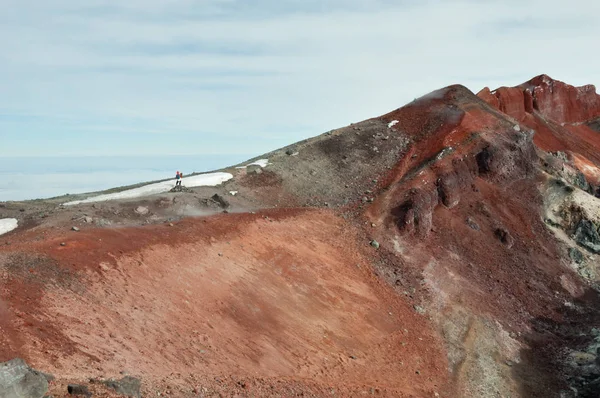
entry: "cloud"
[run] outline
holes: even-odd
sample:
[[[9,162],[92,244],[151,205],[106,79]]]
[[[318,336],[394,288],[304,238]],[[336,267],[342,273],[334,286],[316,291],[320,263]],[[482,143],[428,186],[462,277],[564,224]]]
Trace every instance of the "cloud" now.
[[[111,153],[115,150],[104,137],[119,137],[131,151],[150,153],[176,153],[182,146],[168,145],[174,136],[183,136],[195,144],[199,153],[227,149],[238,151],[250,145],[255,151],[264,151],[353,122],[382,114],[430,91],[457,82],[475,90],[486,86],[516,85],[542,72],[577,85],[600,82],[599,57],[594,50],[600,27],[591,19],[600,12],[600,5],[592,1],[479,1],[306,0],[302,1],[180,0],[132,0],[124,2],[104,0],[39,2],[31,0],[0,0],[3,11],[0,23],[0,139],[7,143],[26,140],[29,144],[18,149],[25,154],[44,153],[49,139],[65,143],[64,147],[52,149],[64,153]],[[14,146],[0,148],[0,155],[14,154]]]

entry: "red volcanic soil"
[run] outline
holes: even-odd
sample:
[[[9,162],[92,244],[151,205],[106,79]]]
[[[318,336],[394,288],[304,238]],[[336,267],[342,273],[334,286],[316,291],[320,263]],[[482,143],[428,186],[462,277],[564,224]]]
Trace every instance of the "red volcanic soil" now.
[[[574,387],[584,396],[600,378],[600,361],[592,351],[591,327],[599,328],[600,257],[574,242],[574,225],[564,226],[553,219],[563,217],[573,223],[587,221],[589,239],[594,239],[600,217],[585,211],[600,208],[595,194],[600,186],[600,101],[592,86],[576,88],[542,75],[518,87],[482,90],[477,96],[459,84],[436,91],[380,117],[348,126],[267,154],[270,164],[265,169],[233,171],[235,177],[218,189],[232,202],[225,215],[220,206],[200,196],[215,193],[206,188],[169,196],[70,208],[37,202],[21,209],[28,215],[50,210],[51,217],[26,219],[25,227],[6,235],[6,245],[0,246],[0,329],[0,361],[22,356],[32,367],[57,375],[49,392],[64,397],[66,382],[87,383],[98,396],[108,396],[96,381],[130,374],[141,378],[144,396],[253,396],[526,397],[568,397]],[[71,220],[103,218],[103,224],[80,224],[81,232],[69,231]],[[19,207],[8,205],[2,212],[19,217]],[[149,207],[147,217],[133,211],[140,204]],[[584,364],[568,362],[574,352]],[[185,218],[181,215],[210,214],[203,218]],[[582,203],[570,202],[575,192]]]
[[[358,240],[355,230],[328,211],[289,210],[254,214],[231,214],[202,219],[186,219],[171,227],[165,225],[122,229],[95,229],[78,233],[37,230],[46,239],[36,242],[34,234],[24,234],[20,243],[2,248],[0,253],[7,268],[1,303],[12,310],[1,319],[3,334],[0,362],[20,355],[33,366],[69,379],[116,376],[123,371],[143,377],[148,394],[152,391],[165,392],[167,384],[175,396],[185,396],[200,387],[227,395],[276,396],[296,390],[319,396],[335,392],[344,396],[377,391],[380,396],[430,396],[444,389],[448,378],[442,343],[425,318],[414,311],[411,305],[371,272],[367,255],[374,250]]]

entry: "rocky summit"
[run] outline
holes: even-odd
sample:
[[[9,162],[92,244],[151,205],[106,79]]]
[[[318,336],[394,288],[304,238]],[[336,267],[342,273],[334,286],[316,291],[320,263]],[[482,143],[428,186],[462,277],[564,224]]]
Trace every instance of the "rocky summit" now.
[[[384,115],[324,133],[222,171],[233,176],[213,187],[182,187],[136,196],[126,192],[117,198],[101,193],[0,204],[0,218],[15,220],[19,227],[0,236],[0,362],[0,395],[14,398],[81,394],[96,397],[137,396],[211,397],[216,396],[285,397],[297,396],[464,397],[599,397],[600,383],[600,97],[593,86],[574,87],[543,75],[515,87],[485,88],[476,94],[459,84],[440,89]]]

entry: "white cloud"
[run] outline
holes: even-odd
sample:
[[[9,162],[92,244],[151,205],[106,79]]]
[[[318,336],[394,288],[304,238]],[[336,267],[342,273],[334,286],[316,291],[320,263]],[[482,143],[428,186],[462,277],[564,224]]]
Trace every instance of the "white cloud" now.
[[[341,1],[258,1],[251,4],[239,1],[117,1],[97,0],[82,2],[62,0],[41,3],[25,0],[0,2],[6,12],[0,19],[0,91],[0,112],[59,115],[80,120],[83,134],[98,134],[112,128],[115,133],[189,131],[223,134],[222,146],[236,146],[231,137],[258,137],[265,150],[287,142],[269,141],[268,137],[286,137],[289,143],[352,122],[382,114],[432,90],[458,82],[476,91],[483,86],[516,85],[542,72],[576,85],[600,82],[596,44],[600,29],[593,19],[600,13],[600,4],[592,1],[489,1],[401,2],[366,0]],[[16,132],[14,123],[3,123],[0,116],[0,135],[3,139]],[[52,117],[51,134],[70,134],[60,129],[60,121]],[[282,133],[264,131],[286,122]],[[89,120],[105,119],[101,126]]]

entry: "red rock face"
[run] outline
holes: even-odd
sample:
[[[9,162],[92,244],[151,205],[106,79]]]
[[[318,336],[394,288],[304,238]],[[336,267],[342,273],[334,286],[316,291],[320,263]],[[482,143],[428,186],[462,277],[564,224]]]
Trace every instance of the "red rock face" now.
[[[523,88],[528,89],[533,92],[534,104],[534,108],[546,117],[551,119],[559,123],[573,123],[586,121],[600,115],[600,96],[596,94],[596,88],[592,85],[587,85],[580,87],[575,87],[552,79],[546,75],[541,75],[520,86]]]
[[[552,79],[546,75],[540,75],[516,87],[502,87],[492,91],[486,88],[479,92],[478,96],[492,106],[520,121],[524,121],[527,114],[538,113],[545,118],[559,124],[566,123],[578,123],[587,121],[596,117],[600,116],[600,95],[596,94],[596,88],[592,85],[587,85],[580,87],[575,87]]]
[[[600,96],[593,85],[587,85],[580,87],[575,87],[552,79],[546,75],[540,75],[516,87],[502,87],[492,91],[486,87],[476,95],[491,106],[507,114],[518,121],[520,125],[535,131],[534,142],[541,149],[547,151],[564,151],[582,156],[595,164],[600,166],[600,154],[596,149],[600,144],[600,134],[595,130],[595,126],[600,124]]]

